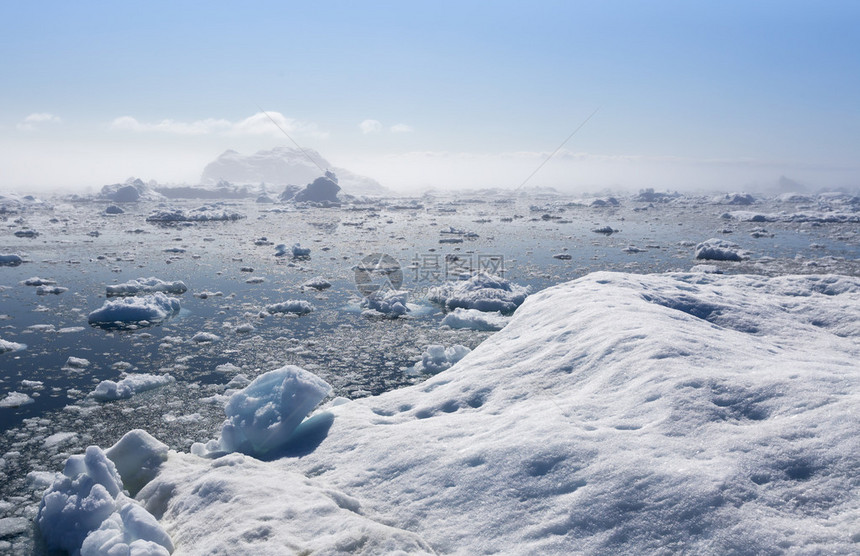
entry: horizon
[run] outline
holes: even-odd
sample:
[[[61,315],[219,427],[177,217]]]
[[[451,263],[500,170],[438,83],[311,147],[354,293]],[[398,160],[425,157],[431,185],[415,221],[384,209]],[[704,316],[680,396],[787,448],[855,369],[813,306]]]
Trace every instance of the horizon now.
[[[854,156],[860,143],[860,73],[860,39],[853,30],[860,6],[846,1],[814,6],[801,2],[724,3],[717,6],[695,6],[666,1],[651,4],[544,1],[527,8],[516,3],[440,2],[399,5],[329,2],[305,7],[263,2],[244,8],[216,2],[203,7],[156,2],[147,6],[46,3],[0,7],[0,45],[13,54],[0,62],[6,85],[0,93],[0,191],[24,193],[92,191],[132,176],[165,184],[197,184],[205,165],[230,148],[246,155],[290,143],[269,116],[303,148],[314,149],[336,166],[374,179],[395,192],[411,194],[430,189],[518,188],[522,183],[569,192],[616,190],[744,191],[765,188],[785,176],[814,190],[858,188],[860,167]],[[532,179],[527,179],[596,108],[597,112]]]

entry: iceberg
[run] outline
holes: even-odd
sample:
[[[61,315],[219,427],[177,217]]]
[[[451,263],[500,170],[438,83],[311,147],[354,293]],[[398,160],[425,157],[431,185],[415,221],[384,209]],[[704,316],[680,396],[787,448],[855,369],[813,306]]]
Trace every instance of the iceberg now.
[[[122,284],[110,285],[106,286],[106,294],[108,297],[115,296],[132,296],[147,293],[161,292],[180,295],[187,291],[187,287],[183,281],[164,281],[155,277],[134,279]]]
[[[157,375],[145,374],[130,374],[117,382],[111,380],[107,380],[100,382],[90,395],[95,400],[104,402],[130,398],[136,394],[172,383],[176,380],[170,375]]]
[[[745,251],[741,250],[739,245],[733,242],[714,238],[711,238],[697,245],[695,251],[695,258],[701,260],[740,261],[750,258]]]
[[[267,312],[271,314],[282,313],[301,315],[307,314],[313,311],[313,306],[308,302],[304,300],[288,300],[286,301],[267,305],[266,308]]]
[[[181,308],[179,299],[159,293],[139,297],[123,298],[115,300],[106,301],[102,307],[88,314],[88,322],[92,325],[104,327],[122,327],[130,325],[147,325],[163,321],[179,312]]]
[[[530,289],[513,283],[501,277],[479,272],[467,280],[459,282],[448,282],[431,292],[429,299],[434,302],[444,306],[447,310],[453,310],[459,308],[476,310],[486,312],[499,312],[503,314],[510,314],[525,300],[529,293]]]

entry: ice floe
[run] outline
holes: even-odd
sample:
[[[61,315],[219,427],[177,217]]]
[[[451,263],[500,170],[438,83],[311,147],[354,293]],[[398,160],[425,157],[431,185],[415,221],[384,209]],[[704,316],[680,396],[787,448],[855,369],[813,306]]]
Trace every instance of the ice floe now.
[[[163,321],[179,312],[182,306],[178,298],[170,297],[161,292],[139,297],[129,297],[106,301],[102,307],[88,314],[88,322],[92,325],[96,325],[106,327],[130,325],[147,325]]]
[[[12,253],[13,254],[0,254],[0,266],[18,266],[24,262],[22,257],[20,255]]]
[[[221,208],[216,205],[206,205],[198,208],[188,210],[184,209],[172,209],[158,210],[149,215],[146,219],[147,222],[170,224],[168,223],[189,222],[226,221],[235,221],[246,217],[243,214]]]
[[[715,238],[711,238],[697,245],[695,249],[695,258],[702,260],[735,261],[741,261],[750,257],[748,253],[740,248],[740,246],[736,243]]]
[[[124,378],[118,381],[107,380],[100,382],[90,395],[95,400],[104,402],[130,398],[134,395],[166,385],[176,381],[172,375],[157,375],[144,373],[142,374],[129,374]]]
[[[441,345],[427,345],[422,355],[422,359],[413,366],[409,371],[415,374],[425,373],[432,374],[436,374],[449,368],[458,362],[472,350],[462,345],[454,345],[447,348]]]
[[[0,408],[14,408],[33,403],[35,400],[27,394],[14,391],[7,394],[4,398],[0,399]]]
[[[441,325],[457,329],[467,329],[483,331],[494,331],[501,330],[510,321],[510,317],[505,316],[498,312],[490,312],[480,311],[476,309],[466,309],[458,307],[446,314],[441,323]]]
[[[271,314],[284,313],[295,314],[300,315],[307,314],[313,311],[313,306],[308,301],[302,300],[287,300],[287,301],[266,305],[266,311]]]
[[[11,352],[18,351],[26,349],[26,345],[22,343],[13,342],[0,338],[0,354]]]
[[[479,273],[472,276],[467,280],[456,282],[448,282],[434,289],[429,296],[430,300],[443,306],[448,310],[453,310],[457,308],[472,309],[489,312],[500,312],[504,314],[512,313],[528,296],[530,288],[526,286],[520,286],[501,277],[485,273]]]

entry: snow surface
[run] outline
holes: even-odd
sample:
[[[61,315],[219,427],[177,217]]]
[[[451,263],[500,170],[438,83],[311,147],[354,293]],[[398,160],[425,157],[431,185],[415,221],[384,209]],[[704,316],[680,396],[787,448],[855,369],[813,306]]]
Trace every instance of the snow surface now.
[[[145,374],[130,374],[118,381],[107,380],[100,382],[90,395],[97,401],[110,401],[129,398],[139,393],[157,388],[173,382],[175,379],[170,375],[157,375]]]
[[[759,276],[703,274],[632,275],[600,272],[530,295],[506,327],[482,343],[455,366],[415,386],[328,407],[307,421],[330,415],[328,428],[297,456],[264,462],[234,454],[213,461],[174,453],[138,497],[178,542],[178,554],[237,553],[321,552],[507,554],[699,554],[856,553],[860,535],[857,471],[860,466],[860,374],[860,279],[836,276]]]
[[[128,324],[135,323],[139,324],[160,322],[179,312],[182,307],[178,298],[170,297],[160,292],[140,297],[123,298],[115,300],[106,301],[102,307],[88,314],[88,323],[96,325],[110,325],[115,323]]]
[[[155,277],[141,278],[121,284],[106,286],[106,296],[131,296],[138,295],[142,293],[150,293],[159,292],[175,294],[182,294],[186,292],[188,288],[183,281],[164,281]]]
[[[332,387],[314,374],[291,364],[259,376],[244,388],[231,396],[225,407],[227,418],[222,426],[220,438],[204,445],[197,443],[192,451],[199,454],[229,452],[239,452],[261,456],[283,447],[308,413],[332,391]]]
[[[529,293],[529,287],[524,287],[513,283],[501,277],[483,273],[479,273],[472,276],[467,280],[458,282],[449,282],[435,289],[429,297],[431,301],[442,305],[448,310],[453,310],[457,308],[472,309],[487,312],[500,312],[504,314],[510,314],[525,300]]]

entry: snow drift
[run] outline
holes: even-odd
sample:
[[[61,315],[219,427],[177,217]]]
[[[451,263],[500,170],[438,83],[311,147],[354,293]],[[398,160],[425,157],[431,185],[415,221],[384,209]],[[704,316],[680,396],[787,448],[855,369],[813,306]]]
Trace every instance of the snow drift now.
[[[860,465],[860,374],[860,279],[835,276],[758,277],[703,274],[638,275],[598,273],[529,296],[506,327],[447,370],[416,386],[326,408],[333,418],[325,436],[300,457],[263,462],[234,454],[213,461],[180,454],[172,455],[138,497],[172,534],[183,553],[277,553],[285,546],[294,551],[353,552],[569,554],[574,553],[854,553],[860,541],[860,502],[856,472]]]

